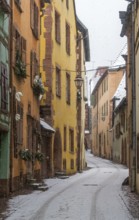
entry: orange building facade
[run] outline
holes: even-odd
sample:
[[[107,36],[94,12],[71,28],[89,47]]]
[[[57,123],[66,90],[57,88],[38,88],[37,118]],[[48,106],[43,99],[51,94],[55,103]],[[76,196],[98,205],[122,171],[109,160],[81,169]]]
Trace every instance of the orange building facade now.
[[[37,0],[31,1],[13,1],[11,6],[13,13],[11,24],[12,29],[11,34],[11,43],[12,47],[11,62],[11,110],[12,117],[11,132],[11,149],[10,158],[11,162],[10,169],[10,190],[13,191],[18,189],[22,187],[27,181],[27,179],[40,177],[40,164],[38,160],[38,156],[41,149],[40,150],[41,143],[39,111],[40,102],[40,98],[44,91],[39,72],[39,58],[40,48],[39,44],[40,28],[40,17],[39,15],[43,6],[43,1]]]

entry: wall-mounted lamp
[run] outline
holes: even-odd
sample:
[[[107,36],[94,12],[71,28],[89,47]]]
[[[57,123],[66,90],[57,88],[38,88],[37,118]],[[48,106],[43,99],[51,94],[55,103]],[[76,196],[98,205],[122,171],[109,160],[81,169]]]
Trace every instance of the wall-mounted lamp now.
[[[77,75],[74,81],[75,81],[75,85],[77,89],[77,100],[80,101],[82,99],[81,94],[81,88],[83,84],[83,80],[84,81],[82,77],[79,75]]]
[[[75,85],[77,89],[81,89],[82,85],[84,80],[83,79],[80,75],[77,75],[74,81],[75,81]]]

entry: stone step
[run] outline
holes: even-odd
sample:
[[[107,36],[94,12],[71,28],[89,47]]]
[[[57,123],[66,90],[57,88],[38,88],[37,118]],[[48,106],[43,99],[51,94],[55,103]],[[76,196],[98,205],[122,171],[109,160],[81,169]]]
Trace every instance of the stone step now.
[[[39,188],[38,187],[42,186],[42,183],[32,183],[28,184],[35,190]]]
[[[27,179],[28,183],[31,183],[29,184],[34,183],[36,182],[36,179],[30,178],[32,179]]]
[[[43,186],[40,186],[36,189],[43,191],[49,190],[47,189],[50,188],[46,185],[41,185]]]
[[[40,190],[44,191],[48,189],[48,188],[47,184],[46,184],[42,182],[38,183],[31,183],[30,185],[33,189],[34,190]]]
[[[59,176],[65,176],[67,174],[63,171],[58,171],[54,173],[56,174],[54,175]]]
[[[70,177],[68,176],[63,176],[65,175],[61,176],[57,176],[58,179],[66,179]]]

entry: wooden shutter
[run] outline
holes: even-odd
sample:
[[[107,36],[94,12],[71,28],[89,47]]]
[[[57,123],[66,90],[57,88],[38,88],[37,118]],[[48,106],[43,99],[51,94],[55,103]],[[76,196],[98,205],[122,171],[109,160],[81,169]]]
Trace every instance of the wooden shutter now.
[[[34,0],[30,0],[30,25],[32,30],[34,30],[34,3],[35,5]]]
[[[1,109],[5,111],[8,111],[8,74],[6,65],[5,65],[2,63],[0,63],[0,67],[1,79]]]
[[[27,148],[31,150],[32,152],[32,134],[33,136],[32,131],[32,120],[28,115],[27,120]]]
[[[66,22],[66,50],[69,55],[70,53],[70,27]]]
[[[33,86],[34,74],[34,53],[32,50],[30,53],[30,78],[31,86]]]
[[[16,101],[15,97],[16,93],[16,89],[17,88],[13,87],[13,97],[12,95],[13,99],[12,102],[13,116],[13,133],[14,141],[13,139],[14,143],[14,157],[17,158],[18,156],[17,140],[17,129],[15,117],[16,115]]]
[[[14,26],[13,27],[13,44],[12,57],[12,65],[15,66],[16,54],[16,30]]]
[[[21,51],[22,55],[21,53],[22,57],[22,61],[24,62],[25,65],[26,63],[26,41],[22,36],[21,39]]]
[[[37,39],[39,34],[38,31],[38,24],[39,12],[38,8],[35,3],[35,11],[34,15],[35,25],[34,30],[35,28],[35,35]]]
[[[16,122],[17,134],[17,144],[21,145],[23,142],[23,105],[21,103],[17,102],[17,114],[21,115],[20,116],[20,120]]]

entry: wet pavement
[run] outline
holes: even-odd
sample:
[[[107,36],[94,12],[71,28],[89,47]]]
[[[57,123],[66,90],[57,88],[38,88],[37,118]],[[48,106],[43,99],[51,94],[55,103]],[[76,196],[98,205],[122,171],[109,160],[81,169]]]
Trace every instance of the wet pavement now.
[[[124,180],[128,175],[128,169],[120,164],[116,164],[110,161],[93,156],[90,152],[87,152],[87,159],[88,169],[82,173],[79,173],[68,178],[63,180],[55,179],[47,179],[46,181],[49,187],[49,190],[45,192],[36,192],[15,196],[11,199],[8,200],[4,199],[4,204],[0,199],[0,212],[5,211],[6,203],[8,207],[6,209],[5,216],[0,215],[0,220],[8,219],[9,220],[67,220],[122,220],[135,220],[139,219],[139,195],[131,192],[129,186],[123,186],[122,184]]]

